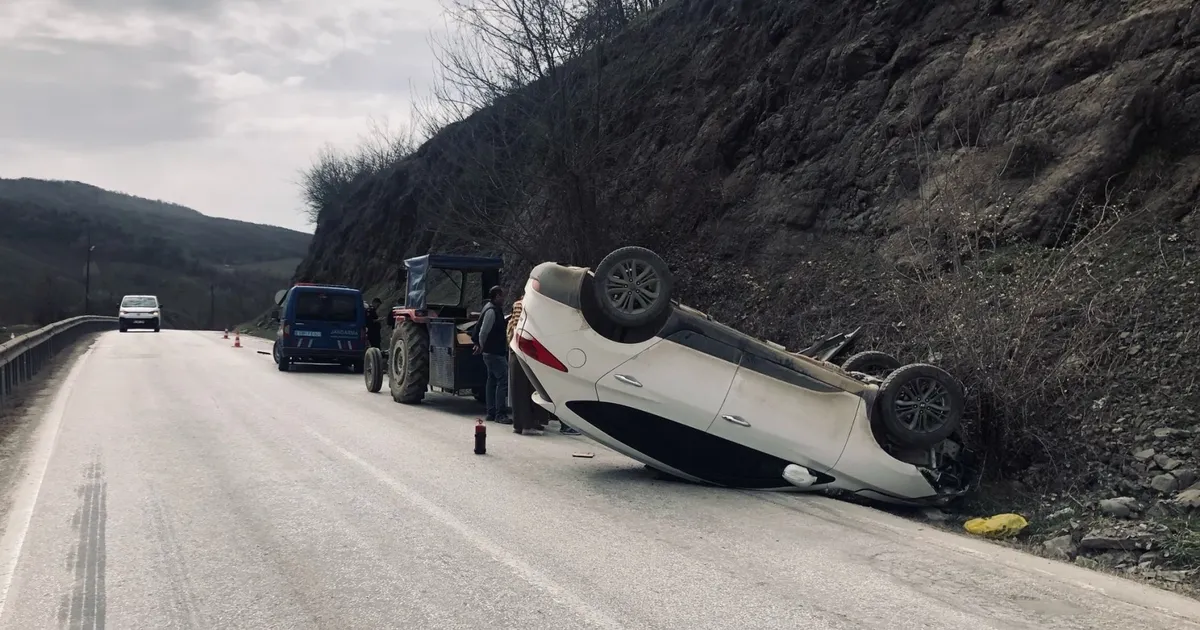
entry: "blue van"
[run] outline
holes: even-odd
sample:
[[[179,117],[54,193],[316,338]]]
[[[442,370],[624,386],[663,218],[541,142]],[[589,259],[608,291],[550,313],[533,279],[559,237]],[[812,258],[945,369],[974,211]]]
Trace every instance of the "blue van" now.
[[[293,363],[302,362],[337,364],[352,367],[355,373],[362,373],[364,353],[367,347],[366,322],[366,310],[361,291],[345,286],[298,283],[286,291],[279,301],[279,326],[273,352],[279,371],[287,372]]]

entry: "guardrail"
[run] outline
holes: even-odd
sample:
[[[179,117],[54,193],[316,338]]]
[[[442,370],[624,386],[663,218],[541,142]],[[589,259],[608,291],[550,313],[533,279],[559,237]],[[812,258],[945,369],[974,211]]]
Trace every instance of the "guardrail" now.
[[[79,316],[50,324],[42,328],[3,342],[0,346],[0,408],[4,407],[14,394],[18,386],[30,380],[62,349],[71,345],[83,334],[116,328],[118,324],[117,317],[93,316]]]

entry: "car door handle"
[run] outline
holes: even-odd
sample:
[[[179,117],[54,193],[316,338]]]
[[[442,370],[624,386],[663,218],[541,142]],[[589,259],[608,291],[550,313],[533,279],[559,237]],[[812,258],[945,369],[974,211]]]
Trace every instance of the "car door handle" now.
[[[613,377],[618,381],[632,386],[642,388],[643,384],[635,378],[625,375],[621,374],[617,374]]]
[[[744,427],[749,427],[752,425],[750,423],[738,416],[732,415],[723,415],[722,418],[727,421]]]

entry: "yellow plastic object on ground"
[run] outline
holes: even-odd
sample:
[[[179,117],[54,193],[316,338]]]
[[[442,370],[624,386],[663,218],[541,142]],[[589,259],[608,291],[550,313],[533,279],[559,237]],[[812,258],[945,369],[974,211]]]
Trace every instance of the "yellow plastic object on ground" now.
[[[1007,538],[1016,536],[1029,524],[1025,518],[1017,514],[1005,513],[986,518],[978,518],[967,521],[963,526],[970,534],[992,538]]]

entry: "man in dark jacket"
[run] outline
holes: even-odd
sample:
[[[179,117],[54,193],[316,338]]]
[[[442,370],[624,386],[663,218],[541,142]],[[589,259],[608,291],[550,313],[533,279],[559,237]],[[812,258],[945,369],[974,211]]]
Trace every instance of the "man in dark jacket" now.
[[[381,322],[379,316],[378,310],[382,303],[381,298],[374,298],[366,312],[366,323],[368,343],[371,347],[381,348]]]
[[[483,306],[476,328],[476,344],[474,350],[475,354],[481,354],[487,370],[486,390],[487,420],[503,424],[512,424],[507,408],[508,380],[508,352],[506,334],[506,326],[502,310],[504,295],[502,287],[496,286],[490,289],[488,302]]]

